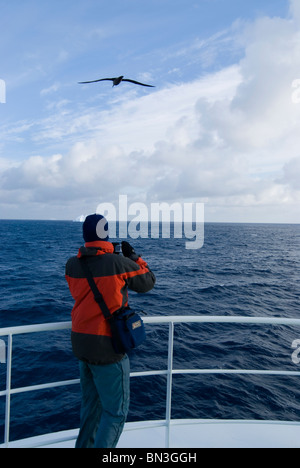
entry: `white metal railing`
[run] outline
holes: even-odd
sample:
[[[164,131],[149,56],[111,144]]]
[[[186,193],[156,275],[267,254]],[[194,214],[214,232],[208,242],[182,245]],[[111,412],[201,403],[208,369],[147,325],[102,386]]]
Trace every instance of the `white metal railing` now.
[[[300,372],[296,371],[275,370],[229,369],[173,369],[174,325],[180,323],[217,323],[240,324],[275,325],[300,326],[300,319],[278,318],[270,317],[212,316],[164,316],[160,317],[147,317],[143,319],[146,324],[168,324],[169,328],[168,345],[168,364],[167,369],[150,371],[132,372],[130,377],[137,377],[157,375],[167,375],[166,418],[163,423],[166,428],[166,447],[169,447],[171,416],[172,392],[172,376],[176,374],[235,374],[300,376]],[[0,337],[7,337],[7,351],[5,357],[0,363],[6,361],[7,370],[6,373],[6,389],[0,392],[0,396],[6,396],[5,413],[5,422],[4,445],[9,446],[10,416],[10,403],[11,395],[26,392],[40,390],[79,383],[79,379],[68,380],[18,388],[11,388],[11,374],[12,358],[13,336],[23,334],[52,331],[62,330],[71,328],[71,322],[60,322],[55,323],[14,327],[0,329]],[[161,421],[157,424],[161,426]]]

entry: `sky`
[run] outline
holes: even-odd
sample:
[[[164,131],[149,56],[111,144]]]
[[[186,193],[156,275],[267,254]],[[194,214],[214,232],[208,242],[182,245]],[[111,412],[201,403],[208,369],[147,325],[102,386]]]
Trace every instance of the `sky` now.
[[[123,0],[53,0],[49,2],[37,0],[0,0],[0,135],[0,219],[72,219],[95,212],[100,203],[111,203],[117,206],[120,195],[126,195],[129,203],[205,203],[205,221],[234,222],[300,223],[300,0]],[[109,81],[84,85],[77,82],[121,75],[156,86],[149,88],[123,82],[114,88]]]

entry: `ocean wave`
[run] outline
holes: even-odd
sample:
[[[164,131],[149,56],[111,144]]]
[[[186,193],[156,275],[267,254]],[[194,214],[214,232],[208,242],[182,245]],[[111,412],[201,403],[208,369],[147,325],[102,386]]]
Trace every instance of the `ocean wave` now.
[[[131,306],[150,315],[230,315],[299,317],[299,306],[300,226],[236,225],[206,224],[204,247],[198,251],[189,251],[184,248],[184,240],[164,239],[140,239],[131,242],[148,262],[158,279],[154,290],[144,296],[129,292]],[[0,270],[0,327],[70,320],[73,303],[64,276],[64,265],[69,256],[76,255],[82,240],[78,223],[58,222],[0,221],[0,241],[9,247],[3,252]],[[176,375],[173,380],[172,417],[285,419],[300,420],[300,391],[295,379],[252,376]],[[294,339],[299,338],[299,331],[291,327],[268,327],[233,325],[196,324],[175,326],[174,349],[174,364],[175,368],[270,368],[274,369],[283,368],[297,370],[291,360],[291,345]],[[13,357],[13,385],[17,386],[78,377],[77,362],[72,354],[69,334],[52,334],[46,339],[40,337],[16,339]],[[34,394],[13,395],[11,433],[13,439],[42,432],[61,430],[79,426],[80,390],[77,386],[65,392],[54,390],[40,392],[37,399]],[[129,420],[165,418],[166,377],[160,376],[153,378],[132,379],[132,394]],[[167,368],[168,335],[166,326],[147,326],[147,340],[131,358],[132,371]],[[4,423],[4,405],[0,398],[0,430]],[[0,379],[4,379],[3,365],[0,369]],[[16,245],[15,237],[22,239]]]

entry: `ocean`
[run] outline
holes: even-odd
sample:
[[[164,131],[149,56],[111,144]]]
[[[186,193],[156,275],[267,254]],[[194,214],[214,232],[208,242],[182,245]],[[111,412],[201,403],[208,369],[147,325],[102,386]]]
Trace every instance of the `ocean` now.
[[[300,318],[300,225],[206,223],[204,245],[200,250],[185,250],[185,239],[169,238],[128,240],[149,264],[158,279],[155,288],[144,296],[129,292],[131,307],[147,312],[148,316],[175,315],[200,315],[259,316]],[[69,321],[73,304],[64,275],[65,263],[69,257],[77,254],[82,243],[82,223],[59,221],[24,221],[0,220],[0,239],[2,250],[0,268],[0,328],[32,324]],[[260,419],[300,421],[300,377],[283,376],[219,375],[175,375],[173,379],[172,418]],[[270,369],[300,371],[300,365],[292,361],[292,343],[300,337],[300,327],[223,324],[175,325],[174,368]],[[71,351],[69,330],[42,334],[16,336],[14,340],[12,374],[12,388],[61,380],[78,378],[78,364]],[[11,398],[11,440],[79,427],[80,387],[76,385],[15,395]],[[128,421],[165,418],[166,376],[131,378],[131,401]],[[130,356],[132,371],[167,368],[167,326],[148,325],[146,342]],[[5,398],[0,396],[0,444],[4,437]],[[0,363],[0,391],[5,389],[6,366]]]

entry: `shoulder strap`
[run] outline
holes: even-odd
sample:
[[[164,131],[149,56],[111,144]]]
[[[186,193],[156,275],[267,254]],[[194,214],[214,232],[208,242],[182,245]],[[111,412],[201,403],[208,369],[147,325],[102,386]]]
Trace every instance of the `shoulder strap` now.
[[[91,289],[94,295],[95,300],[98,304],[105,318],[107,319],[111,318],[111,314],[107,306],[101,293],[97,287],[91,272],[88,266],[86,257],[81,257],[80,261],[81,261],[82,268],[89,283]]]

